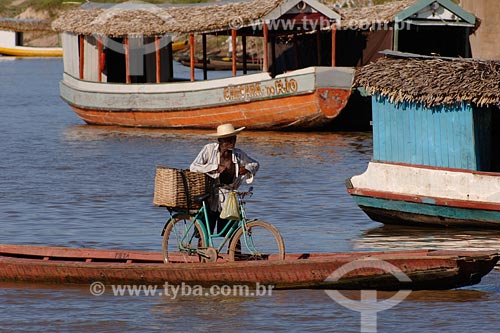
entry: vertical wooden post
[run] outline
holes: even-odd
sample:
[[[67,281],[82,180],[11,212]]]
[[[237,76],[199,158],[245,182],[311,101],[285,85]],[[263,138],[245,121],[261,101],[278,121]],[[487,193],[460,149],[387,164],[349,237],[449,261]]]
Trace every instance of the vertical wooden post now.
[[[470,42],[469,38],[470,36],[470,28],[467,27],[463,30],[465,30],[465,43],[464,47],[465,47],[464,53],[464,57],[466,58],[470,58],[471,57]]]
[[[98,57],[98,82],[102,82],[102,72],[104,67],[103,58],[103,44],[102,39],[101,37],[97,37],[97,41]]]
[[[203,57],[203,79],[206,80],[207,80],[208,76],[207,74],[208,70],[207,65],[207,38],[206,34],[202,34],[202,39]]]
[[[316,34],[316,38],[317,56],[317,66],[321,66],[321,30],[318,29]]]
[[[124,37],[125,56],[125,62],[126,70],[125,68],[126,74],[126,84],[131,83],[130,70],[130,55],[129,42],[128,37]]]
[[[84,77],[84,37],[83,35],[79,35],[79,77],[82,81]]]
[[[298,35],[295,33],[293,37],[293,43],[294,65],[294,70],[298,69],[300,64],[299,63],[299,49],[297,41]]]
[[[195,72],[194,68],[195,60],[195,43],[194,34],[190,34],[189,36],[190,48],[190,79],[191,81],[195,81]]]
[[[268,32],[268,26],[265,22],[263,25],[263,72],[268,72],[268,37],[269,39]]]
[[[237,46],[236,42],[237,38],[237,31],[234,29],[232,29],[231,32],[232,53],[232,75],[235,76],[236,76],[237,71],[236,62],[237,52],[236,48]]]
[[[399,22],[395,21],[397,22],[394,22],[394,30],[393,45],[393,49],[394,51],[398,51],[399,49]]]
[[[247,74],[247,46],[246,35],[243,35],[242,38],[242,43],[243,61],[243,74]]]
[[[334,67],[336,66],[336,22],[332,25],[331,30],[331,66]]]
[[[156,83],[160,83],[161,81],[161,61],[160,46],[161,48],[160,42],[160,38],[161,37],[157,36],[155,38],[155,59],[156,67],[155,65],[156,73]]]
[[[271,68],[271,72],[273,76],[276,75],[277,71],[276,58],[276,35],[273,35],[271,39],[271,57],[272,63]]]

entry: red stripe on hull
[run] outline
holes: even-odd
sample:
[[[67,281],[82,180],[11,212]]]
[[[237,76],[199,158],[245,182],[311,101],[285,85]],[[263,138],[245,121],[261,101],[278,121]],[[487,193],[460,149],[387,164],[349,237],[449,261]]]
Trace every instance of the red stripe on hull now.
[[[335,118],[347,104],[351,91],[343,89],[322,88],[311,94],[275,98],[244,103],[198,109],[184,110],[136,111],[121,111],[86,109],[81,107],[71,106],[78,116],[88,123],[98,125],[113,125],[133,127],[166,128],[188,128],[211,129],[222,123],[231,123],[235,126],[245,126],[250,129],[311,129],[325,126]]]

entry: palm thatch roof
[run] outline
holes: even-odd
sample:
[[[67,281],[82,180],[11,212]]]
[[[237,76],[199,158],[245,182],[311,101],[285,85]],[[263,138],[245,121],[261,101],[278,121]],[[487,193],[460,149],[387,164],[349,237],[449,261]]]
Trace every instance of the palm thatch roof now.
[[[264,18],[268,14],[281,5],[287,2],[287,0],[253,0],[245,1],[210,3],[195,5],[174,6],[139,4],[115,5],[111,7],[101,7],[89,9],[81,8],[64,12],[52,25],[53,30],[85,35],[100,34],[115,37],[127,35],[157,36],[169,33],[206,33],[250,26]],[[344,29],[365,30],[383,28],[394,22],[397,14],[415,4],[419,0],[401,0],[374,6],[338,9],[329,8],[341,15],[341,21],[337,28]]]
[[[93,34],[101,34],[115,37],[134,34],[147,36],[162,35],[166,33],[199,33],[228,30],[235,26],[240,27],[249,26],[258,21],[287,0],[254,0],[236,2],[214,3],[186,6],[144,6],[144,4],[129,7],[115,6],[109,8],[77,9],[68,11],[62,14],[52,25],[53,29],[59,32],[63,31],[86,35]],[[342,19],[339,29],[367,29],[375,25],[381,25],[393,22],[396,14],[413,4],[418,0],[402,0],[380,5],[360,8],[338,9],[330,8],[340,14]]]
[[[13,31],[19,32],[36,31],[51,31],[51,26],[50,22],[45,20],[31,19],[2,18],[0,18],[0,30]]]
[[[418,103],[428,107],[466,103],[470,103],[481,106],[500,105],[500,61],[491,61],[474,59],[444,58],[415,56],[415,58],[398,58],[388,56],[357,70],[353,86],[362,86],[371,94],[378,94],[388,98],[391,103],[397,104],[405,102]]]
[[[52,23],[53,29],[60,32],[64,31],[82,35],[100,34],[114,37],[128,35],[156,36],[168,33],[199,33],[228,30],[235,26],[240,27],[248,25],[268,14],[285,0],[255,0],[243,2],[230,2],[214,4],[183,6],[147,6],[143,4],[136,6],[124,7],[117,5],[110,8],[82,9],[71,10],[64,13]]]
[[[370,27],[386,25],[395,21],[395,17],[398,13],[415,4],[418,0],[402,0],[373,6],[351,8],[347,8],[336,10],[341,14],[342,20],[341,29],[349,29],[366,30],[370,28]]]

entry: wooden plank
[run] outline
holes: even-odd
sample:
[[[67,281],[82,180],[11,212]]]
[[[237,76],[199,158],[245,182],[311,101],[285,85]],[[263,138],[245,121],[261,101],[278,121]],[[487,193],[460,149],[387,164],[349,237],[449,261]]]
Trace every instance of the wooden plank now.
[[[155,39],[155,66],[156,72],[155,70],[156,78],[156,83],[160,83],[161,81],[161,56],[160,51],[161,53],[160,37],[156,36]]]
[[[85,61],[84,56],[84,37],[83,35],[79,35],[79,77],[82,81],[84,77],[84,65]]]
[[[98,66],[97,70],[98,74],[98,82],[102,82],[102,73],[104,69],[105,66],[103,50],[103,45],[102,38],[98,36],[97,40],[98,60]]]
[[[126,83],[129,84],[131,83],[130,70],[130,52],[129,41],[128,37],[124,37],[123,41],[125,50],[125,67],[126,77]]]
[[[336,66],[336,22],[332,25],[331,32],[331,66],[334,67]]]
[[[263,72],[268,72],[269,70],[269,56],[268,47],[269,38],[268,25],[264,21],[263,26]]]
[[[234,29],[232,29],[231,32],[232,53],[232,75],[235,76],[236,76],[237,72],[236,65],[237,59],[237,31]]]
[[[194,65],[195,59],[195,42],[194,35],[192,34],[189,35],[190,53],[190,79],[191,81],[195,81],[195,69]]]

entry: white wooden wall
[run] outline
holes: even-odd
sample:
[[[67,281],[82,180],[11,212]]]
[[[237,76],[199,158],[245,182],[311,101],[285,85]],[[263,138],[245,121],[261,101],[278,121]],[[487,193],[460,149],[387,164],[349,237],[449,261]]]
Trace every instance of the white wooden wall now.
[[[84,80],[89,81],[98,82],[98,70],[99,62],[97,44],[97,39],[93,36],[84,36]]]
[[[78,35],[73,34],[65,32],[62,35],[63,57],[64,68],[64,72],[69,74],[77,79],[79,76],[79,50]]]

